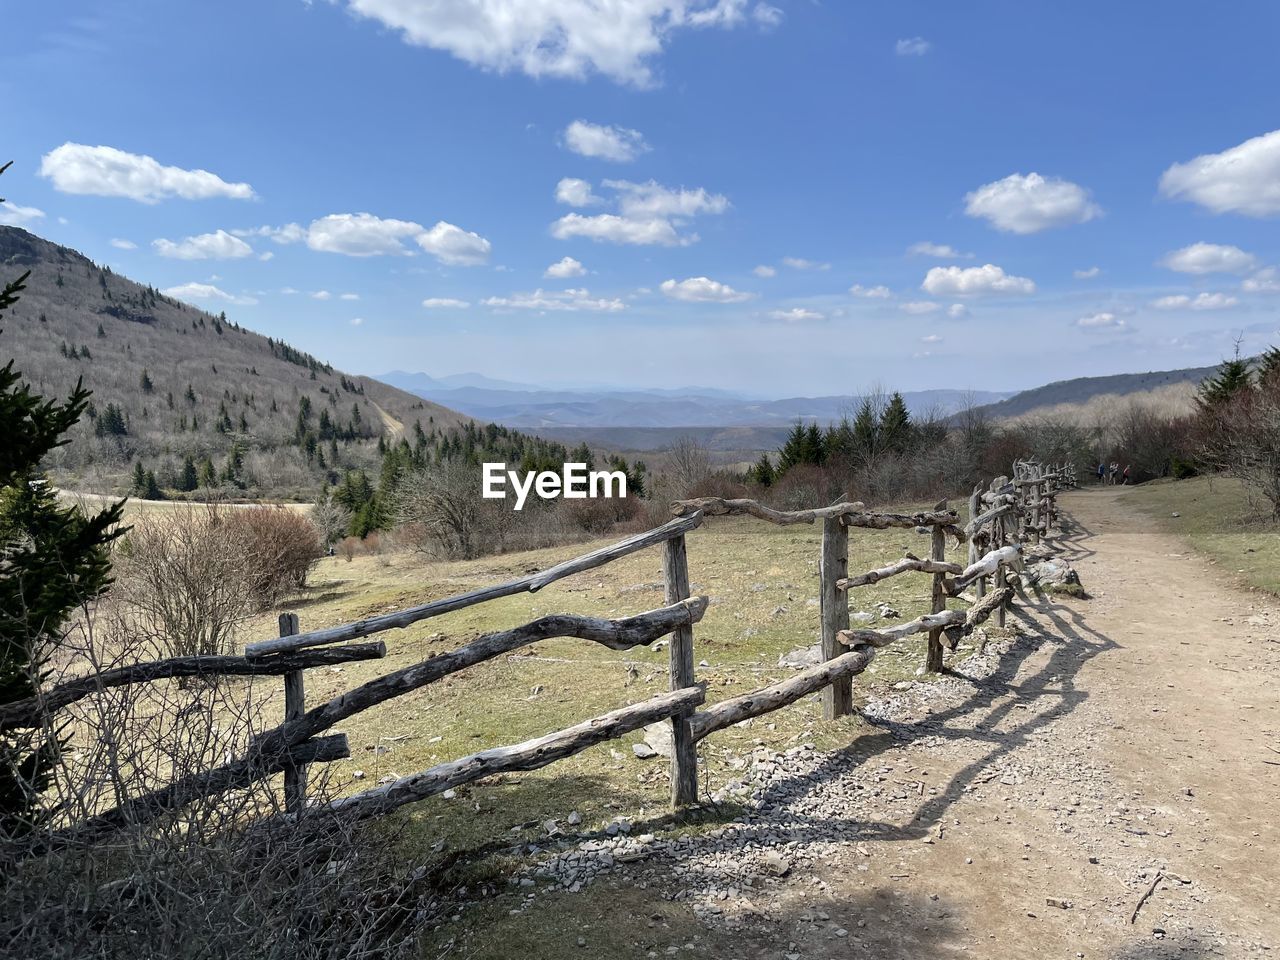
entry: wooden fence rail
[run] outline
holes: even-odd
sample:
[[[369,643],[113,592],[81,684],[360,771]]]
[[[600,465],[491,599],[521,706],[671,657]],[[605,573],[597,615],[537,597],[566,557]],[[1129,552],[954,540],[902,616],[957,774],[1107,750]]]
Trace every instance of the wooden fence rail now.
[[[1049,535],[1059,522],[1056,493],[1075,484],[1074,468],[1018,461],[1011,478],[1000,477],[970,494],[967,524],[944,503],[932,510],[906,514],[868,511],[860,501],[798,511],[780,511],[749,499],[700,498],[673,503],[674,519],[658,527],[524,577],[352,623],[300,633],[296,614],[280,616],[279,636],[247,645],[244,656],[180,658],[125,667],[65,683],[29,700],[0,707],[0,731],[48,721],[51,712],[113,686],[187,676],[277,674],[286,678],[283,722],[257,737],[248,753],[212,769],[198,771],[45,838],[41,850],[97,840],[123,827],[143,824],[205,796],[248,786],[258,779],[284,772],[287,813],[297,816],[307,809],[305,765],[347,756],[345,737],[324,735],[341,721],[457,672],[539,640],[572,636],[622,651],[669,636],[670,691],[525,743],[485,750],[326,804],[324,810],[358,818],[373,816],[499,772],[535,769],[658,721],[672,724],[671,801],[677,807],[697,802],[697,743],[713,732],[821,692],[824,718],[833,719],[853,712],[851,678],[867,669],[877,650],[913,634],[927,633],[926,670],[943,670],[945,637],[953,651],[959,640],[993,615],[1000,626],[1014,595],[1009,579],[1021,564],[1021,543]],[[708,597],[692,597],[685,537],[709,516],[748,516],[779,525],[822,522],[819,580],[821,662],[781,681],[703,708],[706,689],[695,679],[694,628],[707,611]],[[530,591],[660,545],[666,606],[634,616],[610,620],[565,614],[545,616],[519,627],[485,635],[463,646],[382,675],[307,710],[303,672],[306,668],[386,656],[385,644],[349,642],[498,598]],[[931,576],[930,613],[880,630],[850,629],[849,591],[914,571]],[[929,557],[907,556],[890,564],[850,577],[847,567],[850,529],[915,529],[931,536]],[[945,559],[946,537],[968,546],[964,566]],[[947,609],[957,597],[970,601],[968,610]],[[348,645],[324,650],[311,648],[340,643]]]

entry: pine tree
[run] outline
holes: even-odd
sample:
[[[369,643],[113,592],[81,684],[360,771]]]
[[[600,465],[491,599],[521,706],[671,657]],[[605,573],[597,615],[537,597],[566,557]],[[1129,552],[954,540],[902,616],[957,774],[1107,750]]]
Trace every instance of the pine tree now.
[[[178,479],[177,488],[183,492],[190,492],[196,490],[199,484],[199,479],[195,463],[189,454],[184,459],[182,467]]]
[[[76,608],[100,595],[110,583],[109,543],[118,535],[123,504],[118,503],[94,515],[61,506],[38,465],[46,454],[67,442],[65,435],[87,408],[89,393],[79,382],[65,402],[48,400],[33,392],[10,360],[0,371],[0,511],[0,683],[0,703],[11,703],[35,696],[50,652]],[[39,794],[48,784],[61,744],[42,730],[20,730],[0,735],[0,834],[13,836],[31,828],[39,819]],[[0,316],[18,301],[27,273],[0,290]]]
[[[1230,360],[1224,361],[1215,373],[1204,380],[1199,386],[1197,400],[1198,404],[1205,409],[1219,406],[1229,400],[1241,391],[1249,388],[1252,384],[1252,378],[1247,361],[1241,359],[1238,354]]]
[[[154,386],[153,382],[149,376],[148,371],[144,368],[141,375],[140,382],[140,388],[144,394],[148,394],[152,393]]]
[[[876,451],[879,445],[879,424],[873,402],[869,397],[862,400],[852,426],[852,441],[856,455],[864,459],[871,457]]]
[[[767,453],[762,453],[760,458],[753,468],[753,478],[755,482],[764,487],[769,487],[775,482],[775,475],[772,463]]]
[[[1273,346],[1264,351],[1258,359],[1256,374],[1257,380],[1259,385],[1267,388],[1280,386],[1280,348]]]
[[[912,444],[914,430],[905,401],[900,393],[894,392],[880,417],[879,434],[883,446],[890,450],[900,453],[906,451]]]
[[[798,419],[779,452],[779,460],[775,476],[780,477],[792,467],[804,461],[806,446],[807,432],[803,423]]]

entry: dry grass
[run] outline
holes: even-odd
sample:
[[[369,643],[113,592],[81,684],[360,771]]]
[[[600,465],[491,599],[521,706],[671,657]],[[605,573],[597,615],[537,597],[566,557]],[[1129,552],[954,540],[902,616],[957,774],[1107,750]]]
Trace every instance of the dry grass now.
[[[1183,535],[1195,549],[1203,553],[1224,570],[1238,578],[1242,585],[1280,595],[1280,531],[1268,518],[1269,508],[1252,501],[1239,481],[1224,477],[1201,477],[1178,481],[1157,481],[1133,488],[1129,495],[1138,507],[1151,515],[1165,530]]]

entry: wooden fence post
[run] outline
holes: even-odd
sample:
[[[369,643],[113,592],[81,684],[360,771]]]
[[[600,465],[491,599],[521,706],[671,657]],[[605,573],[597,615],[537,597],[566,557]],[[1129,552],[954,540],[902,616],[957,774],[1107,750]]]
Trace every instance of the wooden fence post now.
[[[996,548],[1005,546],[1013,538],[1012,534],[1016,529],[1016,521],[1011,514],[1006,514],[998,518],[999,525],[998,530],[999,541]],[[1011,604],[1011,600],[1007,600],[998,607],[996,614],[996,625],[1003,628],[1006,624],[1006,614]],[[1007,586],[1007,578],[1008,572],[1006,568],[1002,567],[998,570],[997,577],[998,586],[1002,588]]]
[[[943,669],[942,627],[929,630],[926,664],[926,671],[940,673]],[[946,609],[945,573],[934,573],[932,584],[932,613],[939,613]],[[945,531],[941,525],[935,525],[932,529],[931,560],[945,561]]]
[[[992,539],[989,533],[984,537],[975,527],[969,537],[968,548],[968,564],[974,564],[981,556],[979,545],[980,540],[985,539],[986,544],[990,544]],[[981,497],[982,487],[980,483],[974,489],[969,499],[969,523],[981,513]],[[984,598],[986,592],[987,580],[986,576],[980,576],[975,583],[975,594],[978,599]]]
[[[1031,507],[1031,539],[1033,543],[1040,543],[1041,503],[1042,488],[1041,475],[1041,469],[1038,465],[1033,468],[1034,472],[1031,477],[1033,482],[1030,487],[1032,500]]]
[[[694,804],[697,800],[697,755],[696,742],[692,739],[687,721],[692,710],[671,716],[673,743],[670,770],[672,805],[676,807]],[[685,537],[681,535],[665,541],[663,549],[663,569],[666,603],[673,604],[689,598],[690,588]],[[676,627],[671,636],[669,645],[670,665],[670,690],[675,690],[695,686],[693,639],[692,625]]]
[[[829,661],[847,652],[837,638],[838,632],[849,628],[850,622],[847,591],[837,588],[837,581],[848,576],[848,530],[841,517],[830,517],[823,520],[822,548],[819,573],[820,579],[821,652],[824,661]],[[852,678],[846,675],[823,689],[822,698],[824,720],[852,714]]]
[[[284,771],[284,791],[286,812],[296,815],[302,812],[306,805],[306,784],[307,778],[305,765],[289,765]],[[305,712],[305,697],[304,674],[303,670],[296,670],[284,675],[284,722],[302,717]],[[296,613],[285,612],[278,616],[279,637],[295,636],[299,631],[299,619]]]

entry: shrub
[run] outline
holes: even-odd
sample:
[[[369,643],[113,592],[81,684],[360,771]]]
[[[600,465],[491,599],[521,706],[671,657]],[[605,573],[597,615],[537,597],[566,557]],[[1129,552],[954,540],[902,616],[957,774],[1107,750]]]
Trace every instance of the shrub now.
[[[143,515],[135,524],[119,547],[117,597],[142,621],[153,625],[165,639],[169,655],[224,653],[229,648],[237,624],[251,613],[276,603],[305,584],[306,574],[323,553],[317,529],[304,516],[283,508],[234,509],[211,505]]]
[[[257,609],[271,607],[304,586],[308,574],[324,553],[321,531],[306,516],[289,508],[276,506],[232,511],[226,519],[226,535],[243,553],[250,566],[250,578],[253,603]]]

